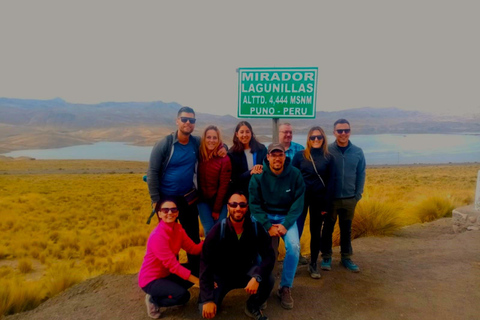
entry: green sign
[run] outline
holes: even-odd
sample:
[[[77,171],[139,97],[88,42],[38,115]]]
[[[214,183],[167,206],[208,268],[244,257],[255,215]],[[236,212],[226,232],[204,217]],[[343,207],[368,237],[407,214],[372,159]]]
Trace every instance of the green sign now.
[[[238,100],[238,117],[259,118],[315,118],[316,110],[317,76],[318,68],[238,68],[239,77]]]

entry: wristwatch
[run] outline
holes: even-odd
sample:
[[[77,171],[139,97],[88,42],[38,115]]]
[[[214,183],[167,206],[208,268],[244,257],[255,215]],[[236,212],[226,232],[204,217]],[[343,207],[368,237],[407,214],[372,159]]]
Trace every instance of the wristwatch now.
[[[262,280],[262,277],[258,275],[254,277],[259,284]]]

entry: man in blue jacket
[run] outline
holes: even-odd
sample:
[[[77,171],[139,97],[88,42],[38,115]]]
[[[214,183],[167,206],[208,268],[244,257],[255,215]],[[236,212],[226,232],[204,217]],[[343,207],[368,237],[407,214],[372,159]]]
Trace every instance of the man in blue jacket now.
[[[296,168],[290,165],[290,159],[286,157],[284,145],[278,143],[271,143],[268,148],[267,158],[264,162],[262,174],[252,175],[249,186],[249,194],[250,210],[253,218],[261,224],[271,237],[282,237],[285,243],[286,253],[283,265],[280,287],[277,293],[280,299],[282,308],[293,309],[293,300],[291,296],[291,290],[299,258],[300,247],[298,229],[296,223],[297,219],[303,211],[305,186],[301,172]]]
[[[326,239],[329,239],[330,248],[330,252],[322,253],[321,269],[326,270],[331,270],[332,256],[332,235],[334,227],[338,216],[340,231],[341,264],[350,271],[355,272],[359,272],[359,268],[351,259],[353,252],[351,244],[351,229],[356,205],[361,198],[364,189],[366,164],[364,155],[362,149],[352,144],[349,140],[351,132],[350,123],[345,119],[339,119],[334,124],[334,134],[337,140],[329,145],[329,151],[335,158],[335,189],[334,210],[325,220],[324,232],[326,233]]]

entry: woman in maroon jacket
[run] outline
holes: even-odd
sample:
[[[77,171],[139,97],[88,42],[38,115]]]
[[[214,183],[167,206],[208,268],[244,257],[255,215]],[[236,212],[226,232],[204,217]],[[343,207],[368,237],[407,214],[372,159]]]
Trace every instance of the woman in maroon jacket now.
[[[210,125],[205,130],[202,137],[200,147],[200,159],[198,171],[198,185],[200,193],[200,198],[198,204],[199,216],[205,232],[205,237],[217,221],[221,220],[227,216],[226,197],[232,170],[230,159],[229,157],[220,157],[217,153],[219,147],[223,146],[220,130],[216,126]]]

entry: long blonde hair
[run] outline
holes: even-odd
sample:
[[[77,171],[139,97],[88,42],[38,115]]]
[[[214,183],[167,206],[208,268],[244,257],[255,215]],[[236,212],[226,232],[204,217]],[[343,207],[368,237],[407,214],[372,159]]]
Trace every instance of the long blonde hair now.
[[[214,157],[218,156],[218,148],[219,146],[223,146],[220,129],[214,125],[210,125],[206,127],[202,136],[200,147],[200,157],[202,161],[207,161]],[[217,147],[213,150],[214,151],[209,153],[206,147],[206,135],[209,130],[215,130],[218,136],[218,143]]]
[[[309,131],[307,137],[306,147],[303,154],[305,159],[310,161],[312,145],[312,141],[311,143],[310,138],[312,136],[314,131],[320,131],[320,132],[323,137],[323,143],[321,147],[323,149],[324,157],[327,158],[329,154],[328,147],[327,137],[325,134],[324,130],[319,126],[313,126]]]

